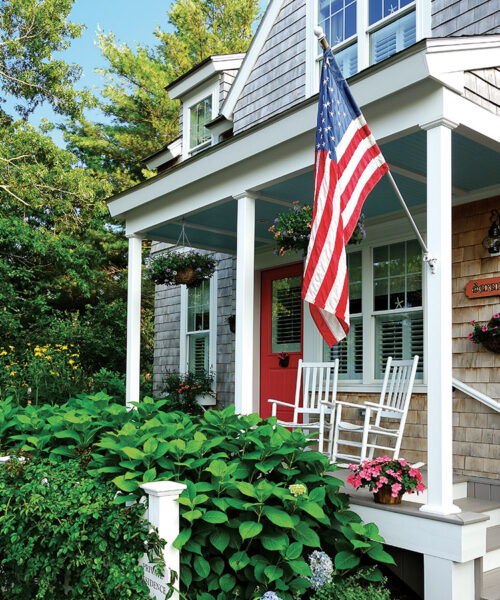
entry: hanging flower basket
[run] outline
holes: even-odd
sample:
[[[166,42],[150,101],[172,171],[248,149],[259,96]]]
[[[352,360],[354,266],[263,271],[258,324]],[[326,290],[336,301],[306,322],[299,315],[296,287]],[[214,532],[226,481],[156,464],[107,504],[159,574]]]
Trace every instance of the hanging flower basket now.
[[[174,251],[170,250],[145,260],[149,278],[157,285],[178,285],[183,284],[189,287],[196,287],[204,280],[212,277],[215,271],[216,264],[211,255],[204,254],[192,250],[184,252]]]
[[[467,335],[473,344],[481,344],[489,351],[495,353],[500,353],[500,313],[495,313],[487,324],[476,323],[474,320],[470,322],[474,326],[474,330]]]
[[[293,207],[285,212],[278,214],[268,231],[273,234],[276,247],[274,254],[282,256],[289,252],[302,252],[305,257],[309,242],[313,212],[313,207],[309,205],[303,205],[298,202],[294,202]],[[366,232],[364,226],[364,215],[361,214],[352,236],[349,241],[350,244],[357,244],[364,240],[366,236]]]

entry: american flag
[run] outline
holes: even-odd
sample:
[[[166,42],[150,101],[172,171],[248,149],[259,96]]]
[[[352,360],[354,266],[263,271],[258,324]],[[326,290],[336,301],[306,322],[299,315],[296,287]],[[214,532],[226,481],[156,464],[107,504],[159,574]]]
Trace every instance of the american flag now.
[[[302,290],[302,298],[310,303],[311,314],[323,337],[329,346],[336,344],[348,334],[349,327],[348,284],[345,248],[357,224],[364,200],[383,175],[388,171],[388,167],[341,73],[330,48],[324,54],[320,87],[316,140],[314,202],[313,216]]]

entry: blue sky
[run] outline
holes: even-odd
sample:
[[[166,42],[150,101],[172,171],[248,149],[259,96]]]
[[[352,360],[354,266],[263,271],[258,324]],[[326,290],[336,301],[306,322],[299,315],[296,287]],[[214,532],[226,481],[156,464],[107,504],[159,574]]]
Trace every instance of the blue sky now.
[[[169,30],[167,12],[173,0],[76,0],[75,4],[70,16],[71,21],[85,24],[86,29],[81,38],[74,40],[70,48],[62,56],[68,63],[76,63],[83,67],[83,75],[78,86],[93,88],[98,91],[102,84],[102,78],[95,70],[106,65],[95,42],[98,27],[105,32],[112,31],[117,39],[132,46],[136,43],[153,45],[156,40],[154,33],[157,24],[163,30]],[[30,120],[34,125],[38,125],[43,116],[53,122],[58,120],[49,107],[41,106],[32,116]],[[55,142],[63,146],[62,136],[56,130],[52,136]],[[267,6],[268,0],[260,0],[261,11]],[[100,114],[95,113],[88,116],[97,119],[102,118]]]

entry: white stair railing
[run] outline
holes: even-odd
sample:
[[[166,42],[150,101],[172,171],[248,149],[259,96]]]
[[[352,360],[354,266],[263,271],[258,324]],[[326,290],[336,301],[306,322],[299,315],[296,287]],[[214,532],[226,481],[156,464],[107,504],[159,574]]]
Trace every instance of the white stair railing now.
[[[484,404],[495,411],[500,412],[500,402],[495,400],[462,382],[452,377],[452,384],[455,389],[459,390],[470,397]]]

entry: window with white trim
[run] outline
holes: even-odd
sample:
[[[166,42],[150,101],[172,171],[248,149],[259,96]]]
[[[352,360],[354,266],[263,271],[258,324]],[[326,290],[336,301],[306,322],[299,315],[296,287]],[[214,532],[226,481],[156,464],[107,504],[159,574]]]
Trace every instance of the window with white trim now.
[[[180,368],[181,372],[187,372],[198,373],[215,371],[216,317],[217,307],[216,288],[216,274],[211,279],[203,280],[198,287],[191,288],[181,287],[181,353],[181,361]]]
[[[423,34],[417,35],[417,10],[421,14],[423,0],[316,0],[316,21],[323,29],[331,46],[344,77],[348,77],[360,70],[383,60],[415,43]],[[317,61],[321,62],[320,49],[318,44]]]
[[[330,348],[323,342],[323,360],[339,360],[339,379],[348,382],[382,380],[389,355],[396,359],[410,359],[417,353],[420,357],[416,379],[423,379],[424,332],[422,298],[422,252],[416,239],[347,252],[347,261],[351,323],[349,334],[338,344]],[[364,362],[366,352],[370,353],[371,359]],[[366,277],[370,286],[362,286]],[[373,364],[372,372],[363,372]],[[369,347],[363,345],[369,337]],[[363,270],[362,264],[370,265]]]
[[[191,106],[189,110],[189,125],[190,129],[189,134],[189,145],[190,153],[194,154],[211,144],[211,135],[210,131],[205,125],[212,120],[212,106],[213,100],[212,95],[210,95]]]

